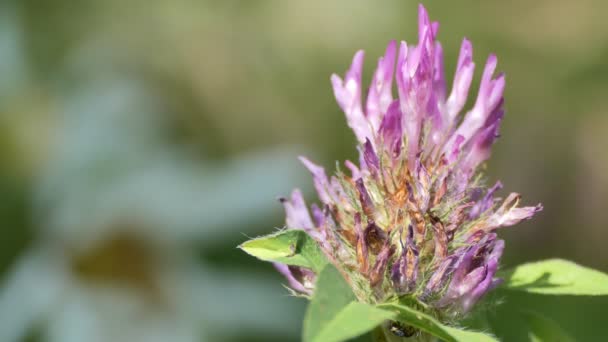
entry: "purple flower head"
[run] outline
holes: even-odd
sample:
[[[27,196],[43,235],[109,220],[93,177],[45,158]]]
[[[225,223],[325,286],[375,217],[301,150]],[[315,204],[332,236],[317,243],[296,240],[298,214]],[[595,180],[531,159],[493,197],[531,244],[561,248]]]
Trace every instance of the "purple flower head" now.
[[[495,277],[505,242],[497,238],[496,230],[530,218],[543,207],[518,207],[520,196],[512,192],[503,202],[494,195],[503,187],[499,181],[491,188],[485,188],[479,168],[489,157],[504,115],[504,74],[495,74],[498,59],[492,53],[485,63],[475,101],[471,108],[465,108],[475,68],[471,41],[463,39],[451,89],[446,84],[442,47],[436,40],[440,24],[431,21],[425,8],[419,5],[419,30],[416,44],[391,41],[377,64],[365,100],[362,91],[363,51],[357,52],[343,78],[333,74],[331,78],[335,97],[358,141],[359,165],[346,161],[350,176],[341,173],[328,177],[323,168],[302,157],[301,160],[311,173],[323,209],[312,205],[310,215],[299,191],[294,191],[290,199],[283,200],[287,216],[287,228],[302,229],[318,242],[327,259],[347,275],[360,301],[376,303],[398,297],[415,298],[434,310],[463,314],[501,281]],[[297,270],[278,266],[294,290],[310,294],[313,278],[309,270]]]

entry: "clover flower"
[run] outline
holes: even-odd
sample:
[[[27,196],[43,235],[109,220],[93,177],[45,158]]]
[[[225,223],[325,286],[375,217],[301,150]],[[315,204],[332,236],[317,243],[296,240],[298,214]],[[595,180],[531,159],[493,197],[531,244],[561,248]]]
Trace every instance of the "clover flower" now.
[[[460,317],[468,312],[476,302],[502,281],[495,277],[505,242],[497,237],[496,230],[532,217],[542,206],[518,207],[520,196],[512,192],[501,204],[495,193],[503,187],[500,181],[488,188],[478,168],[489,157],[504,115],[503,98],[505,78],[502,73],[494,76],[498,58],[493,54],[488,57],[484,68],[476,101],[471,109],[463,113],[475,67],[470,40],[463,39],[451,91],[447,93],[441,44],[435,40],[440,24],[430,21],[424,6],[419,6],[418,45],[410,45],[391,41],[379,60],[364,103],[362,79],[364,51],[357,51],[344,78],[331,75],[335,97],[358,141],[359,163],[345,162],[350,174],[340,171],[328,178],[324,169],[303,157],[301,161],[312,174],[321,205],[312,205],[309,211],[299,190],[294,190],[290,198],[281,200],[285,208],[287,229],[303,229],[316,241],[326,257],[343,275],[361,302],[380,303],[394,297],[413,299],[420,305],[446,319]],[[297,292],[309,295],[314,292],[315,272],[304,267],[276,264],[277,269],[287,277],[290,287]],[[398,96],[394,99],[393,78]]]

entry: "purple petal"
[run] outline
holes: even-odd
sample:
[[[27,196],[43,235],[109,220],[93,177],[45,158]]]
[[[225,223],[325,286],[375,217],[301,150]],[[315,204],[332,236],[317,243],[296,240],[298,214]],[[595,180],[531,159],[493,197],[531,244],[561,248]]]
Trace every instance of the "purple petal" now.
[[[273,263],[274,267],[282,274],[284,275],[288,282],[290,288],[298,292],[308,295],[312,295],[312,290],[304,286],[294,275],[288,266],[284,264],[277,263]]]
[[[486,101],[484,106],[486,110],[491,112],[495,110],[498,106],[500,102],[502,102],[505,85],[505,78],[504,73],[500,73],[495,80],[490,81],[490,88],[488,91]]]
[[[473,246],[465,248],[459,252],[461,256],[453,268],[454,270],[448,289],[443,297],[435,304],[439,307],[460,303],[462,305],[465,312],[469,310],[471,305],[492,286],[498,283],[493,279],[499,259],[504,249],[504,240],[496,240],[496,233],[486,234],[480,232],[469,239],[470,243],[480,239]]]
[[[366,106],[366,115],[375,131],[377,131],[381,122],[383,113],[387,111],[388,106],[392,103],[392,82],[395,65],[395,61],[397,44],[396,41],[391,41],[388,45],[384,56],[379,59],[377,68],[374,74],[368,94]]]
[[[312,215],[314,219],[315,223],[317,227],[322,226],[325,224],[325,216],[322,210],[314,203],[311,206]]]
[[[331,82],[334,90],[334,94],[339,105],[346,115],[348,124],[353,130],[358,140],[363,143],[367,137],[372,137],[369,124],[363,113],[361,105],[361,92],[362,84],[361,79],[364,56],[364,51],[358,51],[353,58],[352,63],[343,80],[336,74],[331,76]]]
[[[344,163],[347,168],[351,171],[351,178],[356,179],[362,177],[360,169],[355,165],[355,164],[348,160],[347,159]]]
[[[498,261],[494,259],[490,259],[487,264],[485,268],[485,278],[467,295],[462,299],[462,307],[464,312],[468,312],[475,303],[494,286],[493,278],[497,270],[498,266]]]
[[[419,42],[422,42],[424,39],[424,33],[428,31],[432,36],[434,33],[433,27],[431,25],[428,13],[425,7],[421,4],[419,4],[418,9],[418,36]],[[438,29],[438,23],[435,28]]]
[[[448,277],[449,271],[452,267],[455,261],[455,257],[449,257],[441,262],[437,268],[433,272],[428,282],[425,289],[425,296],[438,292],[443,288],[445,281]]]
[[[511,193],[504,202],[502,206],[493,214],[488,219],[486,229],[491,230],[501,227],[514,225],[525,219],[529,219],[536,213],[543,209],[541,205],[539,204],[533,207],[524,207],[520,208],[516,206],[518,205],[520,198],[519,194]]]
[[[306,168],[312,173],[314,185],[319,197],[324,204],[330,204],[334,203],[336,196],[333,190],[325,173],[324,168],[315,164],[306,158],[301,156],[299,158]]]
[[[413,63],[412,60],[416,59],[415,53],[419,49],[414,48],[412,54],[408,54],[408,48],[406,42],[401,42],[397,65],[396,78],[400,104],[400,109],[402,113],[402,128],[406,135],[408,140],[408,156],[414,157],[417,154],[419,137],[420,133],[422,116],[420,112],[416,107],[417,105],[411,99],[413,90],[411,73],[417,69],[412,70],[409,65]]]
[[[480,87],[475,105],[475,107],[479,107],[484,108],[492,92],[493,84],[492,77],[497,65],[497,56],[491,53],[486,62],[480,83]]]
[[[487,259],[494,259],[499,260],[502,255],[504,250],[505,244],[504,240],[496,240],[493,245],[492,250],[489,255]]]
[[[499,129],[500,121],[498,121],[494,124],[486,128],[475,137],[472,142],[472,146],[465,160],[461,164],[461,168],[466,171],[470,170],[471,171],[476,169],[479,165],[490,157],[492,146],[499,136]],[[501,109],[501,117],[503,112],[504,113]]]
[[[444,68],[443,61],[444,61],[443,54],[443,50],[441,44],[436,41],[434,51],[434,70],[435,68],[433,87],[437,100],[444,102],[446,94],[446,85]]]
[[[461,253],[459,257],[454,264],[452,269],[453,273],[450,286],[458,284],[463,280],[465,276],[469,273],[473,259],[481,247],[480,244],[477,244],[472,246],[465,248]]]
[[[439,307],[442,307],[454,303],[457,299],[470,292],[476,287],[485,279],[487,272],[487,267],[484,265],[476,268],[459,281],[452,280],[450,286],[443,297],[435,304]]]
[[[403,252],[402,255],[396,260],[391,268],[391,280],[394,286],[399,294],[403,294],[405,292],[404,288],[406,283],[405,274],[402,270],[405,268],[405,263],[406,261]]]
[[[407,77],[407,67],[406,63],[408,55],[408,47],[406,41],[401,41],[398,55],[397,60],[395,75],[399,97],[402,104],[402,107],[407,95],[409,88],[409,77]]]
[[[400,54],[401,64],[398,64],[398,74],[397,72],[400,103],[403,114],[403,127],[408,139],[408,155],[410,159],[409,167],[412,168],[414,163],[414,156],[420,151],[419,141],[424,115],[428,113],[429,103],[432,94],[434,65],[432,34],[430,27],[422,32],[422,38],[418,46],[414,47],[411,52],[407,56],[407,48],[403,42]],[[434,110],[431,114],[436,114]]]
[[[366,163],[364,156],[364,152],[361,147],[360,145],[356,147],[359,153],[359,165],[361,173],[364,174],[365,172],[369,172],[369,169]]]
[[[440,23],[436,21],[437,22],[432,22],[431,27],[432,25],[432,29],[433,35],[435,38],[438,34],[439,29],[440,25]]]
[[[448,114],[448,119],[450,123],[454,121],[455,118],[465,105],[473,76],[475,65],[472,60],[472,44],[465,38],[462,43],[457,67],[454,79],[451,93],[447,101],[446,106]]]
[[[364,146],[363,155],[366,163],[369,169],[372,174],[377,174],[380,170],[380,165],[378,157],[369,139],[366,139]]]
[[[323,246],[328,247],[327,238],[327,234],[324,229],[325,217],[316,205],[312,205],[313,215],[317,224],[314,224],[311,218],[301,193],[297,188],[292,193],[291,199],[288,200],[283,198],[280,199],[284,206],[286,213],[286,224],[289,229],[302,229],[315,240]]]
[[[433,74],[434,70],[433,46],[431,34],[427,32],[423,39],[415,49],[415,55],[418,58],[413,58],[411,65],[412,81],[415,86],[412,93],[414,102],[412,108],[419,110],[424,110],[427,108],[429,99],[432,93],[432,88],[434,76]]]
[[[487,266],[483,265],[476,268],[466,275],[466,276],[459,285],[457,289],[457,296],[461,296],[470,291],[474,288],[478,286],[481,281],[486,278],[487,272]]]
[[[311,219],[310,215],[306,206],[301,192],[299,189],[295,189],[292,193],[291,200],[281,199],[286,212],[286,221],[287,227],[294,229],[301,229],[309,231],[315,227]]]
[[[487,191],[486,195],[475,204],[471,209],[469,213],[469,218],[474,219],[478,218],[481,214],[488,210],[493,206],[494,202],[494,198],[493,196],[495,192],[503,188],[502,182],[498,181],[494,186]]]
[[[394,101],[388,108],[380,127],[380,131],[384,144],[390,153],[391,157],[396,158],[399,156],[401,150],[402,136],[402,113],[400,109],[399,101]]]
[[[504,88],[504,75],[500,75],[496,80],[492,80],[492,75],[496,67],[497,60],[495,55],[492,54],[488,59],[483,73],[477,100],[474,107],[465,117],[463,121],[454,134],[458,134],[463,136],[466,142],[486,123],[486,119],[497,109],[497,105],[502,103],[501,99]]]
[[[529,207],[513,208],[510,210],[497,221],[496,226],[497,227],[509,226],[514,225],[524,220],[530,219],[534,214],[542,210],[542,206],[540,204],[533,207]]]
[[[340,181],[336,176],[332,176],[330,180],[331,193],[336,202],[340,201],[341,198],[347,198],[348,196],[343,187],[342,188],[342,184]],[[343,201],[342,201],[338,203],[346,209],[352,209],[350,203]]]
[[[452,149],[448,151],[447,158],[448,163],[451,163],[455,161],[459,158],[462,146],[465,140],[465,138],[461,135],[454,135],[454,140],[452,144],[450,144]],[[446,147],[448,146],[447,144]]]
[[[326,252],[332,250],[330,240],[331,236],[328,230],[329,221],[332,221],[328,216],[330,212],[321,210],[316,204],[312,204],[311,207],[312,215],[317,227],[317,229],[307,233],[317,241]]]
[[[445,140],[445,134],[446,122],[444,117],[438,100],[437,99],[437,93],[432,91],[428,104],[427,111],[428,119],[431,123],[430,139],[426,145],[425,152],[430,152],[434,150],[439,148],[440,144]]]
[[[407,240],[405,245],[401,241],[402,254],[393,266],[391,274],[391,278],[394,284],[401,293],[411,292],[415,289],[418,277],[418,258],[419,252],[414,243],[413,229],[412,225],[409,225]]]

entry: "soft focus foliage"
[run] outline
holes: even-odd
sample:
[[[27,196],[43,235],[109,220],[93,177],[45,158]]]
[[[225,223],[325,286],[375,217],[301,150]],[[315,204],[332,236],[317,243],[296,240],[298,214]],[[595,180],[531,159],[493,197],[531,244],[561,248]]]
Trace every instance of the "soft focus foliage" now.
[[[608,275],[604,273],[578,265],[570,261],[558,259],[534,262],[517,266],[515,269],[505,272],[506,281],[504,287],[513,290],[541,294],[564,295],[580,295],[591,296],[608,295]]]
[[[7,0],[0,3],[0,215],[3,232],[0,246],[3,286],[0,333],[24,329],[31,341],[48,334],[44,318],[27,310],[41,304],[56,321],[53,335],[73,332],[75,340],[92,325],[86,308],[138,302],[129,290],[88,296],[108,275],[103,266],[110,260],[124,261],[123,251],[159,251],[161,270],[179,268],[188,280],[167,276],[194,292],[172,291],[176,302],[196,303],[205,296],[195,327],[206,331],[212,341],[298,341],[305,302],[287,296],[276,271],[233,248],[248,236],[253,237],[283,224],[280,204],[272,201],[298,185],[309,199],[313,189],[292,155],[305,154],[333,170],[335,160],[353,159],[352,135],[328,90],[330,73],[342,69],[354,50],[365,49],[369,56],[380,56],[388,40],[415,36],[416,2],[391,0],[380,5],[366,1],[264,1],[116,0],[54,1]],[[496,144],[488,171],[490,179],[500,179],[511,188],[523,190],[529,203],[543,202],[546,210],[535,220],[506,233],[505,269],[525,261],[559,256],[607,272],[608,178],[608,121],[605,95],[608,88],[608,24],[604,18],[608,5],[605,1],[462,1],[426,1],[429,11],[449,29],[441,32],[447,70],[454,70],[462,35],[475,42],[476,56],[486,56],[491,50],[501,57],[501,69],[507,73],[506,95],[508,116],[500,132],[506,137]],[[527,325],[520,308],[541,312],[582,341],[603,341],[606,298],[550,298],[510,290],[509,300],[492,312],[487,322],[506,341],[527,340],[505,324]],[[74,290],[72,299],[45,306],[72,268],[49,267],[49,263],[62,263],[67,244],[87,250],[77,264],[90,285]],[[102,238],[119,225],[155,239],[176,239],[174,246],[157,248],[155,242],[133,243],[131,238]],[[171,332],[170,322],[190,322],[191,315],[159,315],[151,321],[140,320],[143,332],[149,327],[145,322],[166,322],[157,329]],[[100,318],[114,317],[114,310],[101,309]],[[370,80],[373,66],[369,63],[362,76]],[[134,280],[130,271],[119,274],[118,279]],[[123,221],[125,214],[135,213],[138,219]],[[97,238],[111,243],[95,245]]]

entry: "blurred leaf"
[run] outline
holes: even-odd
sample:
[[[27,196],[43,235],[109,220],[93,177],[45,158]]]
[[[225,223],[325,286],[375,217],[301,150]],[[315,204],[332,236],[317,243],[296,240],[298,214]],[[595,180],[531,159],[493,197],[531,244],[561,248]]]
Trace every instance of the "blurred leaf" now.
[[[188,272],[183,275],[188,280],[180,291],[195,304],[195,316],[203,321],[205,330],[210,331],[222,337],[226,335],[238,337],[248,336],[248,339],[238,339],[234,341],[248,340],[262,336],[270,332],[274,335],[289,337],[288,341],[294,341],[299,340],[306,301],[302,299],[296,299],[280,294],[284,289],[281,283],[277,280],[282,278],[280,274],[268,274],[245,268],[211,266],[204,264],[204,272],[198,273]],[[238,322],[239,329],[234,329],[234,322]]]
[[[496,333],[488,317],[489,311],[487,307],[479,307],[478,305],[477,309],[468,314],[460,323],[461,324],[469,329],[477,331],[481,331],[490,332],[495,335]],[[497,300],[493,298],[487,298],[485,302],[491,303]],[[495,307],[492,306],[492,314],[496,313],[495,312]]]
[[[382,310],[368,304],[357,302],[351,302],[334,316],[331,320],[325,323],[313,340],[326,342],[343,341],[351,339],[370,331],[385,321],[393,318],[395,314],[386,310]]]
[[[331,265],[327,265],[320,273],[315,286],[315,291],[312,300],[307,309],[303,327],[303,341],[318,341],[323,334],[325,329],[331,326],[333,320],[352,302],[356,300],[348,284],[336,268]]]
[[[552,259],[544,261],[529,263],[518,266],[512,270],[508,271],[504,274],[505,281],[503,288],[510,290],[522,291],[540,294],[557,295],[608,295],[608,275],[592,269],[584,267],[570,261],[558,259]]]
[[[396,319],[402,322],[412,326],[448,342],[457,342],[461,341],[472,342],[497,341],[496,339],[486,334],[479,332],[468,331],[444,325],[432,317],[407,306],[398,304],[391,303],[389,304],[382,304],[377,307],[397,313]]]
[[[239,246],[245,252],[262,260],[309,268],[319,273],[327,263],[326,259],[315,241],[305,232],[301,230],[284,230],[274,234],[265,236],[247,241]]]
[[[530,329],[529,335],[530,341],[535,342],[574,342],[574,339],[569,336],[557,323],[550,319],[537,313],[531,312],[525,312],[524,314],[527,323]]]

